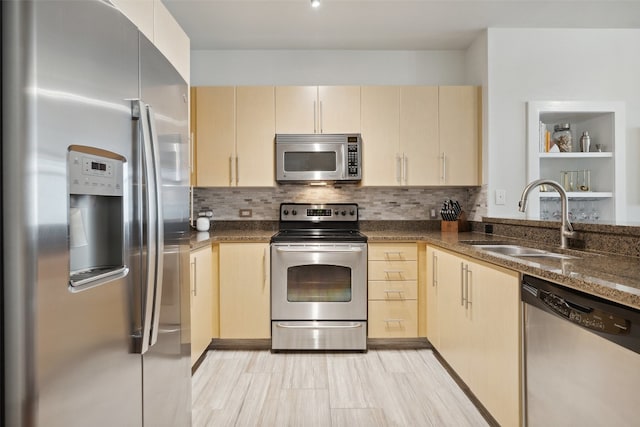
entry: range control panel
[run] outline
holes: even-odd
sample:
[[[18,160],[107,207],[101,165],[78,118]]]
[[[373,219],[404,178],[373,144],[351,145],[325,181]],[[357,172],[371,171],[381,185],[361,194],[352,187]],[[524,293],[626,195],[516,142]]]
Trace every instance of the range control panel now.
[[[280,221],[308,221],[313,222],[336,221],[351,221],[355,222],[358,221],[358,205],[353,203],[321,204],[287,203],[280,204]]]
[[[68,156],[68,172],[69,194],[76,194],[99,195],[112,196],[123,196],[123,161],[116,158],[110,158],[80,151],[70,150]]]

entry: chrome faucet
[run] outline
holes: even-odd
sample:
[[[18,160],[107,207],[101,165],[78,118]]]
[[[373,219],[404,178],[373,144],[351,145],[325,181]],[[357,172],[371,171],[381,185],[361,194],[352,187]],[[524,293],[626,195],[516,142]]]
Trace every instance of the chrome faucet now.
[[[547,179],[539,179],[531,182],[524,188],[519,203],[519,212],[525,212],[526,208],[528,193],[535,187],[542,185],[549,185],[558,191],[561,201],[561,228],[560,233],[561,242],[560,247],[564,249],[568,248],[568,238],[575,236],[576,232],[574,231],[569,219],[568,212],[568,197],[566,192],[562,186],[558,182]]]

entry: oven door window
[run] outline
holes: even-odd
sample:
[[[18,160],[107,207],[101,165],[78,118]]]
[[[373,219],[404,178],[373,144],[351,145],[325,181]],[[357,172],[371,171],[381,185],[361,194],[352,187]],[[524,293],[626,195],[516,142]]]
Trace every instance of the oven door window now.
[[[287,300],[290,302],[350,302],[352,297],[352,285],[351,281],[352,273],[350,268],[341,266],[314,264],[312,265],[301,265],[288,268],[287,275]]]
[[[337,168],[337,155],[335,151],[321,151],[317,152],[284,152],[284,170],[287,172],[312,172],[316,171],[323,172],[335,172]]]

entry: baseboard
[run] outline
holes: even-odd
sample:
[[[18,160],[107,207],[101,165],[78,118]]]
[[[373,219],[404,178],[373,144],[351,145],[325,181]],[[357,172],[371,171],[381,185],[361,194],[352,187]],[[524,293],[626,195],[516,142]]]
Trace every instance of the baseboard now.
[[[209,349],[212,350],[267,350],[271,349],[271,339],[212,339]]]
[[[431,349],[432,347],[431,343],[426,338],[421,337],[417,338],[367,338],[367,345],[368,349]]]
[[[453,369],[434,347],[433,349],[433,353],[436,358],[457,384],[478,410],[485,420],[486,420],[490,427],[500,427],[500,425],[475,395]]]
[[[428,349],[433,348],[431,344],[426,338],[421,337],[417,338],[367,338],[367,349]],[[271,349],[271,339],[212,339],[208,349],[213,350],[267,350]]]

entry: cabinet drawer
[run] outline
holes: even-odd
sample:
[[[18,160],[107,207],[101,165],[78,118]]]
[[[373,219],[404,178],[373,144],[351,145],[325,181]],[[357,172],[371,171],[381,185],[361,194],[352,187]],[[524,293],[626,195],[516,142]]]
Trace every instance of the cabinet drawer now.
[[[413,300],[417,299],[417,281],[369,281],[368,286],[368,300]]]
[[[417,260],[417,245],[414,243],[386,243],[380,244],[377,243],[368,245],[368,260],[381,260],[400,261]]]
[[[368,317],[368,336],[371,338],[386,338],[417,337],[417,300],[399,300],[397,301],[369,301],[368,306],[369,310]]]
[[[417,261],[369,261],[368,266],[368,279],[378,281],[394,281],[417,280]]]

